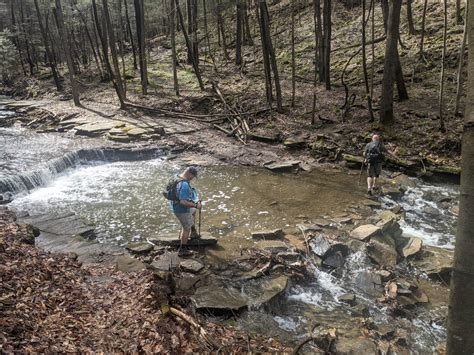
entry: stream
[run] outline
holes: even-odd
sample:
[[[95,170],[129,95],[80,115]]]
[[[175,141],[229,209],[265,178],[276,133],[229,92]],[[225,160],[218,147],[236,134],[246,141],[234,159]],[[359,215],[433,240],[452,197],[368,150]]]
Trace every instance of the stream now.
[[[52,133],[36,134],[18,126],[0,129],[0,192],[15,195],[9,206],[31,215],[72,211],[94,224],[100,242],[124,246],[131,241],[146,241],[160,235],[178,235],[179,226],[161,192],[169,179],[179,173],[183,166],[158,155],[151,159],[135,161],[113,161],[99,152],[105,141],[98,139],[80,139]],[[197,188],[204,203],[201,229],[218,238],[220,247],[209,248],[208,255],[217,259],[233,259],[244,248],[255,246],[250,233],[256,230],[282,228],[286,233],[299,234],[297,225],[315,218],[330,220],[335,228],[351,228],[336,221],[339,217],[356,216],[355,210],[362,200],[367,200],[364,187],[357,184],[357,177],[337,170],[315,170],[298,174],[275,174],[265,169],[224,166],[210,166],[201,168],[199,178],[192,184]],[[415,319],[397,318],[395,322],[387,318],[385,306],[377,304],[374,295],[356,289],[354,279],[371,265],[364,253],[356,252],[349,256],[340,276],[316,267],[314,281],[303,284],[293,284],[287,292],[277,312],[260,309],[251,310],[238,319],[236,326],[294,343],[305,337],[310,326],[316,322],[331,325],[348,335],[355,330],[348,318],[348,311],[337,297],[352,291],[369,306],[372,321],[376,324],[386,324],[407,329],[407,341],[414,354],[432,352],[445,337],[444,318],[448,307],[444,304],[435,302],[419,312]],[[458,186],[443,184],[430,184],[414,179],[416,186],[407,189],[399,202],[386,197],[381,198],[382,208],[390,208],[398,204],[405,210],[405,217],[401,224],[404,234],[421,238],[424,244],[453,249],[456,224],[456,213],[451,202],[457,200]],[[77,155],[77,150],[85,150],[97,152],[87,158]],[[10,113],[0,110],[0,119]]]

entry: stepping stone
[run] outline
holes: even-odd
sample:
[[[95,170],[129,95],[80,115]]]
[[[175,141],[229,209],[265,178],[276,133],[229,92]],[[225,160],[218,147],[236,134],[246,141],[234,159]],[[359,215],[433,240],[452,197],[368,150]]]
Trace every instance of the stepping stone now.
[[[280,229],[272,229],[274,230],[270,230],[256,231],[251,233],[253,239],[272,239],[270,240],[278,239],[282,239],[284,236],[284,232]]]
[[[371,224],[366,224],[368,225],[362,225],[351,231],[350,236],[353,238],[363,241],[367,241],[372,237],[379,234],[382,230],[380,228]]]
[[[275,172],[290,171],[301,163],[300,162],[299,160],[289,160],[289,161],[270,163],[272,164],[265,165],[265,168]]]
[[[160,237],[149,240],[152,243],[159,246],[172,246],[176,247],[180,246],[181,242],[176,235],[165,235]],[[207,233],[201,233],[201,238],[197,239],[192,239],[188,241],[188,246],[208,246],[217,244],[218,242],[217,238],[214,237]]]
[[[161,255],[150,264],[150,268],[153,270],[160,271],[170,271],[174,269],[180,264],[180,260],[177,252],[169,252]]]
[[[196,260],[191,259],[187,259],[180,262],[180,267],[185,271],[194,272],[192,273],[197,273],[203,269],[204,267],[204,265],[203,264]]]
[[[134,258],[128,255],[124,255],[122,256],[118,256],[115,260],[115,262],[117,269],[123,272],[136,272],[141,271],[145,269],[145,266],[141,261]]]
[[[126,248],[128,250],[133,253],[139,254],[143,254],[152,251],[154,247],[152,244],[148,243],[129,243]]]

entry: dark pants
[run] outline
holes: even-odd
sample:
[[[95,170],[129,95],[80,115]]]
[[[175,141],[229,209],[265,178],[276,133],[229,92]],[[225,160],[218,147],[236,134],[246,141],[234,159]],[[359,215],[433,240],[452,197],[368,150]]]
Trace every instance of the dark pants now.
[[[378,178],[382,170],[382,164],[381,162],[379,163],[368,163],[368,167],[367,170],[368,176],[373,178],[374,177]]]

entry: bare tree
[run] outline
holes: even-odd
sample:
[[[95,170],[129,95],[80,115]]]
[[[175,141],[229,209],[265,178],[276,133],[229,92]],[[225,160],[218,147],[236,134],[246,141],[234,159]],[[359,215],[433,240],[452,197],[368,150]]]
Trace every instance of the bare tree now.
[[[423,10],[422,17],[421,30],[420,49],[419,53],[420,59],[425,60],[424,53],[424,44],[425,30],[426,16],[428,0],[424,0]]]
[[[170,7],[171,11],[170,18],[170,33],[171,37],[172,57],[173,79],[175,93],[178,97],[180,95],[179,88],[177,73],[177,63],[176,46],[175,39],[176,23],[175,25],[176,19],[176,7],[175,2],[174,0],[170,0]]]
[[[374,121],[374,118],[372,106],[372,99],[369,86],[368,73],[367,69],[366,56],[366,28],[370,15],[370,9],[369,11],[369,15],[366,21],[366,0],[362,0],[362,61],[364,81],[366,90],[366,96],[368,105],[368,109],[370,118],[370,122]]]
[[[71,55],[70,42],[66,34],[64,23],[64,19],[61,4],[61,0],[55,0],[55,12],[57,21],[57,25],[59,34],[64,51],[68,68],[68,76],[69,76],[74,103],[77,106],[81,106],[79,95],[79,91],[76,80],[75,75],[73,63]]]
[[[136,19],[137,36],[138,40],[139,62],[140,67],[141,79],[142,92],[145,96],[147,94],[148,84],[148,75],[147,66],[146,49],[144,15],[144,7],[143,0],[134,0],[135,15]]]
[[[460,100],[462,93],[464,74],[463,76],[464,63],[465,49],[467,41],[467,36],[468,26],[467,28],[468,20],[467,22],[468,16],[468,9],[466,6],[466,19],[464,25],[464,29],[462,42],[460,50],[459,59],[459,63],[457,77],[457,89],[456,98],[455,111],[455,115],[460,115]]]
[[[461,182],[459,198],[459,217],[458,217],[453,269],[451,278],[450,297],[448,311],[447,348],[446,355],[470,354],[474,353],[474,295],[474,284],[473,280],[474,270],[474,236],[472,232],[474,227],[474,57],[469,56],[466,110],[462,142],[462,165]],[[474,5],[473,1],[468,1],[469,10],[465,19],[468,23],[468,53],[474,53]]]
[[[445,132],[446,130],[445,125],[445,121],[443,111],[444,87],[445,65],[446,53],[447,31],[447,0],[443,0],[444,8],[444,18],[443,41],[443,47],[441,65],[440,83],[439,98],[439,109],[440,127],[440,131]]]

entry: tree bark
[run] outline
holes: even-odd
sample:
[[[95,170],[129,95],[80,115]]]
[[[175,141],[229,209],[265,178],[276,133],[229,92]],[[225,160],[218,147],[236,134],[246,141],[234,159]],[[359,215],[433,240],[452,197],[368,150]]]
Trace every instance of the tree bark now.
[[[323,22],[324,34],[324,74],[326,90],[331,90],[330,70],[331,66],[330,65],[331,39],[332,26],[331,19],[331,4],[332,0],[324,0]]]
[[[178,97],[180,95],[179,88],[177,73],[177,62],[176,47],[175,38],[176,24],[175,26],[176,18],[176,7],[175,2],[174,0],[170,0],[170,6],[171,10],[170,19],[170,34],[171,38],[172,56],[173,79],[175,93]]]
[[[179,0],[175,0],[176,10],[177,8],[178,17],[184,37],[185,37],[186,44],[188,49],[192,51],[192,45],[189,38],[187,32],[186,34],[186,30],[182,13],[179,4]],[[201,77],[198,62],[197,64],[195,60],[192,60],[192,62],[193,68],[199,84],[201,90],[204,90],[204,85]],[[191,58],[194,59],[194,55],[192,55]]]
[[[141,81],[142,91],[143,95],[147,95],[148,81],[147,64],[145,40],[144,15],[144,7],[143,0],[134,0],[134,4],[136,19],[137,34],[139,55],[139,63],[140,67]]]
[[[428,0],[424,0],[424,4],[423,9],[421,27],[421,32],[420,47],[419,56],[421,60],[424,60],[424,44],[425,30],[426,16]]]
[[[462,42],[460,50],[459,59],[459,63],[457,77],[457,89],[456,98],[455,111],[455,115],[460,116],[460,100],[462,93],[464,77],[463,75],[464,63],[465,49],[467,41],[467,36],[468,26],[467,28],[468,20],[467,22],[468,16],[468,7],[466,7],[466,18],[464,26],[464,30]]]
[[[73,97],[74,104],[77,106],[81,106],[78,89],[73,66],[73,62],[71,57],[70,42],[66,35],[66,32],[64,28],[64,19],[61,4],[61,0],[55,0],[55,9],[57,21],[57,25],[60,38],[63,45],[64,53],[66,58],[68,69],[68,73],[71,84],[71,89]]]
[[[314,0],[314,7],[316,22],[316,29],[315,27],[316,34],[317,44],[316,51],[320,52],[317,58],[317,62],[319,73],[319,81],[322,82],[324,81],[324,58],[323,39],[322,30],[321,11],[321,7],[320,0]]]
[[[366,15],[366,0],[362,0],[362,61],[364,80],[366,91],[366,95],[370,120],[370,122],[374,122],[374,118],[372,106],[372,99],[369,86],[368,73],[367,69],[366,56],[366,26],[369,21],[365,19]],[[370,12],[369,15],[370,17]]]
[[[454,256],[454,263],[451,280],[450,295],[448,314],[447,345],[447,355],[474,354],[474,284],[473,280],[474,274],[474,236],[472,232],[474,227],[474,57],[469,55],[466,109],[462,142],[462,165],[461,182],[459,198],[459,213]],[[474,2],[468,1],[469,10],[465,19],[468,23],[468,53],[474,53]]]
[[[463,21],[463,19],[461,15],[461,0],[456,0],[456,15],[455,13],[456,18],[456,22],[459,26]],[[466,14],[466,19],[468,18]],[[466,5],[466,9],[467,11],[467,7]]]
[[[277,109],[280,113],[283,111],[281,91],[279,76],[274,48],[272,43],[270,31],[270,19],[266,2],[266,0],[259,0],[260,4],[260,10],[262,26],[264,38],[264,45],[266,46],[269,58],[269,61],[272,69],[277,103]]]
[[[295,3],[294,5],[295,0],[291,0],[291,55],[292,75],[291,80],[292,86],[291,107],[295,107],[295,102],[296,82],[296,78],[295,51]]]
[[[38,0],[34,0],[34,3],[40,29],[45,49],[46,55],[48,61],[48,65],[50,66],[53,77],[56,87],[58,91],[62,91],[62,86],[61,81],[54,62],[54,59],[50,50],[48,38],[43,22],[41,12],[39,7]]]
[[[230,59],[227,51],[227,47],[225,31],[224,26],[224,20],[222,14],[222,5],[221,0],[217,0],[217,5],[216,7],[218,27],[218,33],[220,33],[221,43],[222,43],[223,51],[225,59],[229,60]]]
[[[133,67],[136,71],[137,67],[136,48],[134,38],[131,27],[129,14],[128,9],[128,5],[127,0],[124,0],[125,14],[126,18],[127,30],[130,38],[130,42],[132,47],[133,61]]]
[[[445,65],[446,54],[447,32],[447,27],[448,23],[447,16],[447,0],[443,0],[444,8],[444,18],[443,41],[443,46],[441,64],[440,82],[439,99],[439,107],[440,129],[441,133],[446,131],[443,111],[444,107],[443,103],[444,95],[444,87]]]
[[[410,35],[415,35],[416,33],[416,31],[414,25],[412,10],[412,1],[414,0],[406,0],[407,12],[407,20],[409,32]]]
[[[401,0],[389,0],[389,13],[387,21],[387,34],[385,54],[384,70],[382,84],[382,91],[380,109],[380,122],[385,125],[391,124],[394,120],[393,109],[393,83],[395,75],[398,53],[397,46],[398,46]]]
[[[237,0],[236,3],[236,53],[235,62],[238,67],[242,64],[242,38],[243,28],[242,21],[243,23],[242,8],[242,0]]]

